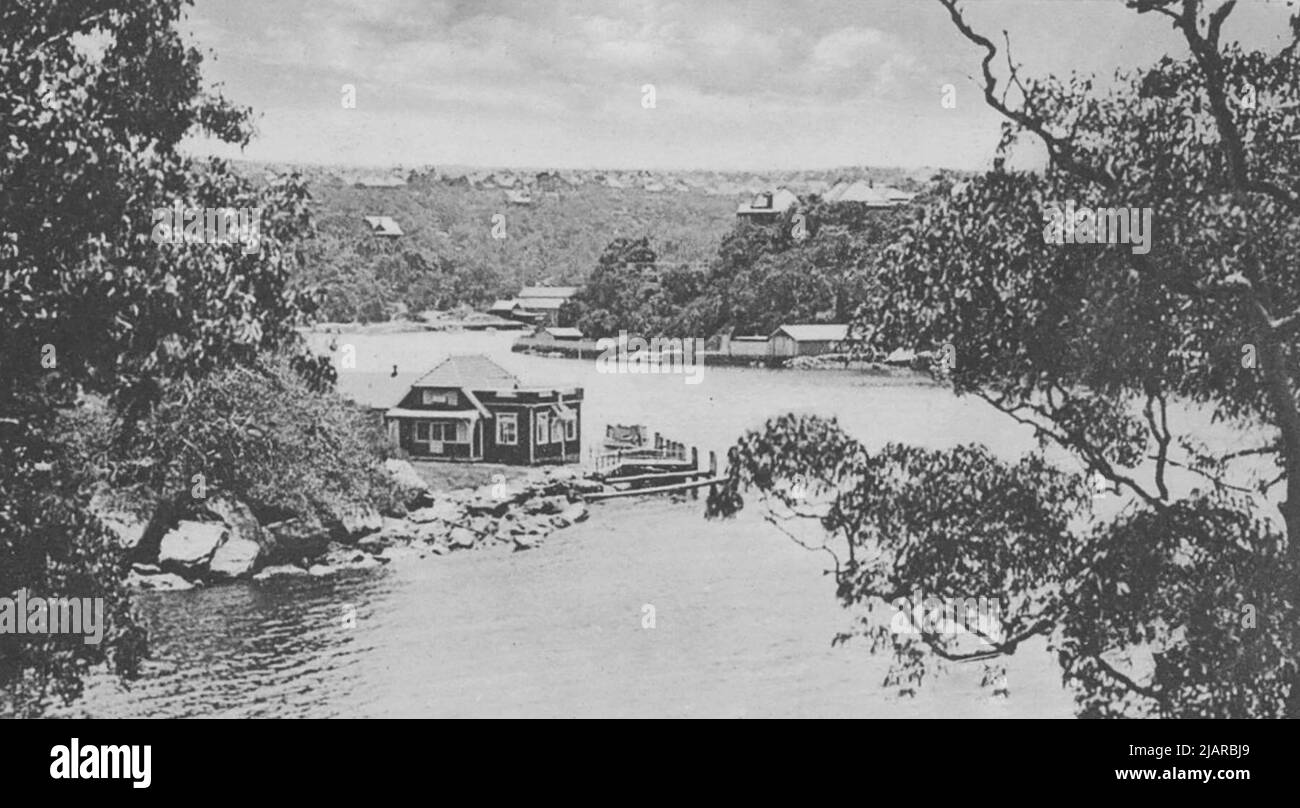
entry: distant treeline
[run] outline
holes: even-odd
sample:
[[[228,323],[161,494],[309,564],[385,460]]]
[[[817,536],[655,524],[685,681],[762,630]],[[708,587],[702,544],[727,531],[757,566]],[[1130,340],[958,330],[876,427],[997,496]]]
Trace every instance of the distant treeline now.
[[[587,337],[615,336],[621,330],[639,334],[702,337],[719,333],[768,334],[783,323],[848,323],[856,309],[873,293],[877,267],[884,250],[914,213],[915,205],[876,210],[859,203],[824,204],[815,199],[763,225],[740,219],[723,238],[713,260],[703,269],[677,265],[658,253],[649,239],[616,239],[608,245],[582,289],[560,312],[560,324],[577,326]]]
[[[301,287],[316,286],[320,291],[323,320],[374,322],[398,318],[407,312],[450,309],[462,304],[481,307],[500,297],[512,297],[524,284],[582,284],[611,239],[653,236],[661,257],[676,263],[706,262],[735,219],[735,200],[701,193],[650,193],[643,190],[586,186],[534,194],[531,205],[508,204],[504,190],[419,181],[399,188],[359,188],[337,182],[311,185],[317,233],[304,260],[305,271],[296,280]],[[391,216],[404,231],[400,238],[385,240],[370,234],[364,216]]]

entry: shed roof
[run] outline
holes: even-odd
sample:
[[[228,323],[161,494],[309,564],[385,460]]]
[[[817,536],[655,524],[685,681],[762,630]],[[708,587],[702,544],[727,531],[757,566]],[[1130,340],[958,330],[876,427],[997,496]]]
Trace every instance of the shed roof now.
[[[521,299],[528,298],[570,298],[578,292],[579,287],[573,286],[524,286],[516,297]]]
[[[801,324],[797,325],[782,325],[775,330],[772,336],[782,333],[798,341],[841,341],[847,339],[849,327],[847,324]]]

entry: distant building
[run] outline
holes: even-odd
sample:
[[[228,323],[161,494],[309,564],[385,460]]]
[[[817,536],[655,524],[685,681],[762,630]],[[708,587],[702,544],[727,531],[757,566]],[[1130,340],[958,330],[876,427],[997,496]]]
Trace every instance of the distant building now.
[[[871,208],[886,208],[899,206],[911,201],[915,195],[889,186],[875,186],[872,180],[860,180],[852,182],[841,180],[825,193],[823,200],[829,203],[847,203],[851,202],[862,203]]]
[[[517,190],[506,190],[506,198],[509,203],[520,205],[531,205],[533,200],[528,190],[523,189]]]
[[[800,200],[794,193],[783,187],[772,191],[763,191],[758,193],[747,203],[742,203],[737,210],[737,216],[761,223],[769,223],[776,220],[779,216],[798,204]]]
[[[412,457],[504,463],[518,465],[577,462],[580,456],[582,388],[523,387],[519,379],[483,355],[451,356],[414,382],[398,402],[384,413],[391,439]]]
[[[516,299],[521,304],[523,312],[536,318],[542,326],[557,326],[559,310],[563,304],[577,293],[579,287],[560,287],[534,286],[522,288]]]
[[[770,337],[771,356],[777,357],[809,356],[842,351],[848,336],[849,325],[840,324],[804,324],[802,325],[782,325],[773,332]]]
[[[395,175],[371,175],[360,177],[355,181],[354,186],[358,188],[385,189],[403,187],[407,185],[406,179]]]
[[[578,343],[584,336],[579,329],[571,327],[539,327],[532,336],[534,341],[545,343]]]
[[[393,218],[386,216],[365,216],[364,220],[369,227],[373,235],[383,238],[397,238],[403,236],[403,231]]]
[[[760,335],[738,336],[731,336],[723,334],[720,338],[718,348],[719,353],[725,356],[735,356],[761,358],[769,356],[771,352],[769,337]]]

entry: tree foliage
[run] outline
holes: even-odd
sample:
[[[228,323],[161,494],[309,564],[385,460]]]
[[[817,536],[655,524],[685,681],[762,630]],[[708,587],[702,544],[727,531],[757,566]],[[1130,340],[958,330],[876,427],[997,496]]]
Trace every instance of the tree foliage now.
[[[124,561],[104,527],[88,509],[89,480],[57,428],[56,414],[88,393],[103,394],[128,421],[144,418],[172,380],[199,379],[219,368],[251,363],[262,353],[297,344],[295,326],[313,311],[310,289],[290,290],[289,279],[300,257],[298,242],[309,230],[308,194],[299,179],[290,175],[255,188],[219,160],[199,164],[178,150],[182,138],[195,133],[242,145],[251,137],[248,110],[234,106],[202,84],[199,52],[184,45],[178,29],[186,3],[176,0],[45,0],[0,7],[0,596],[25,588],[40,596],[105,597],[111,621],[104,644],[86,645],[79,636],[0,636],[0,676],[10,711],[37,709],[46,698],[75,696],[88,666],[109,661],[128,674],[141,656],[143,633],[129,616],[129,599],[119,583]],[[152,241],[153,210],[178,204],[190,208],[260,208],[260,243],[249,253],[238,244],[159,245]],[[293,364],[319,388],[333,382],[329,365],[300,354]]]
[[[1014,606],[1005,636],[1046,636],[1084,715],[1269,716],[1300,713],[1296,631],[1300,586],[1300,414],[1297,405],[1300,280],[1294,265],[1300,231],[1300,122],[1293,101],[1300,93],[1299,22],[1293,21],[1291,43],[1277,53],[1249,52],[1221,38],[1233,2],[1207,7],[1194,0],[1141,0],[1130,7],[1176,26],[1190,54],[1099,82],[1089,76],[1027,78],[1009,61],[1008,76],[997,78],[998,47],[974,28],[953,0],[941,0],[962,37],[982,49],[985,100],[1006,117],[1000,156],[1024,138],[1045,143],[1051,162],[1043,173],[1013,172],[1000,159],[994,170],[933,200],[888,248],[854,329],[877,348],[914,347],[956,360],[933,369],[957,394],[974,396],[1035,432],[1046,451],[1013,464],[967,448],[927,454],[892,446],[873,457],[829,432],[812,456],[790,465],[787,447],[811,426],[785,418],[742,440],[733,455],[732,486],[710,508],[717,515],[735,511],[746,484],[770,494],[793,474],[810,473],[842,516],[825,524],[855,550],[838,577],[846,604],[926,585],[962,598],[999,590]],[[1152,210],[1155,236],[1148,254],[1124,244],[1047,244],[1043,232],[1050,205]],[[1072,497],[1058,472],[1064,451],[1072,466],[1108,483],[1121,503],[1118,513],[1063,519]],[[950,652],[947,638],[876,635],[893,642],[909,673]],[[988,543],[1017,549],[998,582]],[[896,582],[862,567],[882,553]],[[1016,644],[987,643],[983,652],[1009,653]]]

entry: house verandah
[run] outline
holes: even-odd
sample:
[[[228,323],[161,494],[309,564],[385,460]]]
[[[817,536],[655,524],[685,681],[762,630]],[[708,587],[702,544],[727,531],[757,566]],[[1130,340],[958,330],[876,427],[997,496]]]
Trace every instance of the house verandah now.
[[[397,405],[384,412],[390,438],[412,458],[493,462],[520,465],[580,462],[582,388],[523,387],[515,377],[483,356],[452,356],[414,383]]]

